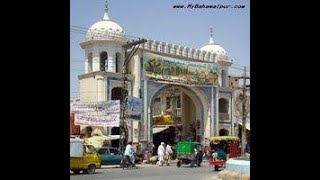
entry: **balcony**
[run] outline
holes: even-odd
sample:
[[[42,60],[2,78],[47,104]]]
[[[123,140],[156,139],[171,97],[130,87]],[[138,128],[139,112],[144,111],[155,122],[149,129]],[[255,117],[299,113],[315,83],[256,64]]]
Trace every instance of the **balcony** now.
[[[219,113],[219,120],[230,120],[231,119],[229,113]]]

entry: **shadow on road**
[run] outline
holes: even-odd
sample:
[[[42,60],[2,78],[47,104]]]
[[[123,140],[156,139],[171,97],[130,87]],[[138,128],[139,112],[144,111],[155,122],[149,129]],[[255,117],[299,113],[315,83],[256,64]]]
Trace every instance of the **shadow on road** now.
[[[82,173],[76,174],[72,172],[71,171],[70,176],[84,175],[90,175],[92,174]],[[102,172],[96,172],[93,174],[105,174]]]

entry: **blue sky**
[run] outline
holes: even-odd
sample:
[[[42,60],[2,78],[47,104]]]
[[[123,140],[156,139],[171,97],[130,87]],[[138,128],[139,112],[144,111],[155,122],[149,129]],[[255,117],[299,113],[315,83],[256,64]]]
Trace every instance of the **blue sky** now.
[[[209,39],[209,27],[213,26],[213,37],[214,41],[225,49],[229,58],[238,64],[250,66],[250,0],[109,0],[109,9],[108,13],[110,18],[121,26],[125,31],[127,35],[147,38],[169,43],[177,44],[199,49],[207,43]],[[79,26],[87,28],[103,18],[105,0],[70,0],[70,25]],[[79,81],[77,76],[84,73],[84,52],[78,44],[84,39],[85,35],[71,32],[70,37],[70,98],[79,96]],[[245,5],[245,8],[241,9],[174,9],[172,5],[189,5],[187,4],[224,5]],[[233,70],[234,74],[239,74],[241,71]]]

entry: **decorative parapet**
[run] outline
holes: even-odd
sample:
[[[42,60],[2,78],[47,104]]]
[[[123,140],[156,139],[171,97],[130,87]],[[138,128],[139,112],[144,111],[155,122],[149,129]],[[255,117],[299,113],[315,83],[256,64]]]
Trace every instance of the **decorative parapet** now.
[[[197,49],[180,45],[172,44],[155,40],[147,40],[147,42],[142,44],[141,43],[140,49],[166,54],[176,56],[183,57],[196,60],[199,61],[211,62],[224,61],[228,61],[228,57],[224,56],[218,55],[215,53],[204,51]]]
[[[126,40],[125,36],[123,32],[110,32],[104,31],[98,32],[100,31],[96,30],[91,31],[89,30],[86,35],[85,41],[96,40],[111,40],[126,41]]]

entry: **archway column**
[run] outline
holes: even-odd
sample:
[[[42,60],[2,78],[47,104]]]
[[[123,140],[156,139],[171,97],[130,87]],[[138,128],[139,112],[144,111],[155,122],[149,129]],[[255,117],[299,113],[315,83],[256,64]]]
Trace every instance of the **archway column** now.
[[[211,112],[212,112],[211,116],[210,131],[211,136],[218,136],[219,134],[219,113],[218,94],[219,91],[218,86],[214,86],[213,88],[212,86],[212,91],[211,96],[212,94],[211,107]]]
[[[143,117],[144,123],[143,121],[144,127],[144,131],[143,129],[144,135],[144,140],[148,140],[146,141],[151,142],[150,133],[151,132],[150,125],[150,120],[147,118],[150,116],[150,112],[148,110],[148,93],[147,88],[148,90],[148,85],[147,80],[144,80],[144,93],[143,98],[144,96],[144,103],[143,101],[144,107],[144,119]]]

